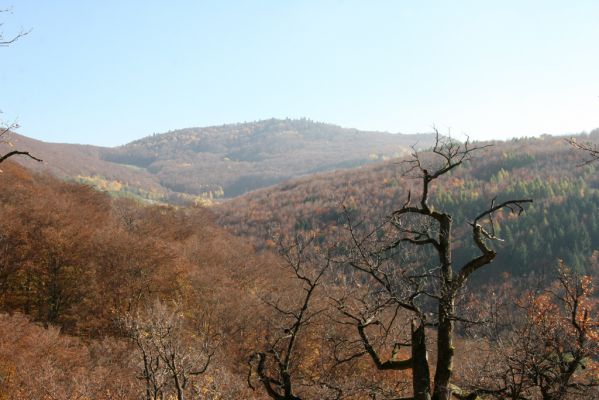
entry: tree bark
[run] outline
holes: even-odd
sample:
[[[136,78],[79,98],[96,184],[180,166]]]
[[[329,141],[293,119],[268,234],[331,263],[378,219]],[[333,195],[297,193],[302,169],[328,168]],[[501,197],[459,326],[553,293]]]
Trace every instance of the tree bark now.
[[[439,257],[441,265],[442,281],[441,297],[438,304],[437,355],[437,359],[432,400],[449,400],[451,396],[451,390],[450,385],[452,374],[452,366],[454,353],[454,349],[452,341],[453,335],[453,327],[454,305],[455,292],[453,280],[452,258],[451,249],[451,231],[452,219],[450,215],[443,213],[436,217],[439,223]]]
[[[439,320],[437,344],[438,353],[437,356],[437,363],[434,383],[433,400],[449,400],[451,397],[451,389],[450,385],[452,374],[452,368],[454,353],[453,340],[452,342],[453,332],[453,323],[452,316],[454,312],[454,295],[443,296],[439,304]]]
[[[417,327],[414,321],[412,325],[411,341],[412,357],[412,369],[413,377],[412,381],[413,387],[413,396],[414,400],[431,400],[430,386],[430,376],[427,351],[426,344],[425,327],[423,323],[420,323]]]

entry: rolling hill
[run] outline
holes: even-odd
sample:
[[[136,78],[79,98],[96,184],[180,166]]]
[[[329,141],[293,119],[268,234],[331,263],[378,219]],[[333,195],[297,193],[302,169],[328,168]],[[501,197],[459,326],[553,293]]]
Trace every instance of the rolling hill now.
[[[307,120],[284,120],[272,119],[256,122],[179,130],[154,135],[114,148],[67,144],[46,143],[16,135],[12,138],[17,147],[26,148],[46,162],[40,164],[27,160],[18,160],[28,167],[38,170],[47,170],[61,177],[75,179],[109,191],[125,193],[152,200],[177,202],[205,198],[232,197],[293,178],[319,172],[352,167],[396,157],[406,153],[413,144],[423,149],[432,143],[432,134],[408,135],[360,131]]]

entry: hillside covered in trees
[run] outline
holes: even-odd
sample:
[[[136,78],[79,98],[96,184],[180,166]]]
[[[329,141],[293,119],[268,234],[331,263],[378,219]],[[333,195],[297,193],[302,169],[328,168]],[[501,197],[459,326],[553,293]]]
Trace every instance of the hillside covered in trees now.
[[[254,293],[267,285],[264,274],[279,262],[272,257],[256,255],[250,246],[226,233],[215,225],[209,212],[200,208],[145,207],[127,199],[114,199],[87,186],[62,182],[51,177],[32,173],[15,164],[4,162],[0,178],[3,190],[0,196],[0,258],[0,399],[134,399],[144,392],[147,382],[139,378],[144,372],[143,356],[131,341],[138,334],[154,334],[164,327],[173,330],[171,354],[179,362],[187,362],[179,368],[191,368],[186,351],[192,346],[205,346],[193,360],[210,355],[212,364],[206,375],[192,377],[185,390],[226,393],[234,397],[245,397],[244,369],[237,360],[244,357],[243,342],[254,343],[261,330],[256,313],[262,306]],[[162,310],[160,321],[147,321],[150,311]],[[167,379],[165,375],[155,373],[152,378]],[[150,344],[146,343],[143,352],[147,357]],[[171,389],[159,388],[166,395]],[[228,343],[220,348],[217,343]]]
[[[431,189],[435,207],[450,210],[461,233],[465,234],[473,212],[484,209],[495,198],[497,202],[510,198],[530,198],[535,201],[519,219],[506,216],[497,233],[504,241],[500,243],[500,253],[492,269],[495,275],[507,272],[522,276],[531,272],[543,273],[560,259],[583,272],[588,259],[599,246],[599,182],[595,164],[581,165],[584,161],[584,153],[573,150],[563,138],[546,136],[538,139],[515,139],[511,141],[479,144],[487,147],[460,169],[453,171],[445,182],[434,185]],[[334,244],[346,219],[342,206],[346,207],[354,219],[371,226],[405,201],[410,191],[414,193],[416,180],[404,175],[406,157],[375,165],[344,171],[326,173],[290,181],[267,189],[256,191],[223,203],[215,208],[221,223],[239,235],[253,238],[257,246],[264,246],[274,230],[286,233],[320,231],[326,232],[327,240]],[[474,251],[458,237],[454,245],[458,248],[458,257],[466,257]],[[599,134],[596,130],[588,137],[578,138],[597,142]]]
[[[264,252],[223,230],[210,210],[200,207],[147,206],[129,199],[113,198],[80,184],[64,182],[5,162],[0,177],[4,189],[0,195],[0,312],[0,397],[14,399],[176,399],[197,398],[222,399],[387,399],[405,397],[423,387],[430,387],[432,368],[447,356],[438,348],[439,336],[433,305],[438,288],[433,284],[426,290],[431,299],[411,297],[414,277],[396,275],[403,269],[418,271],[423,260],[403,248],[385,255],[384,279],[395,283],[380,290],[376,281],[354,268],[352,244],[343,232],[345,215],[357,220],[383,215],[405,198],[395,162],[289,182],[251,196],[261,195],[248,205],[246,196],[222,206],[248,208],[245,223],[235,222]],[[590,253],[576,268],[585,273],[580,275],[563,264],[549,276],[493,282],[456,292],[455,307],[460,316],[452,346],[451,390],[458,398],[531,399],[592,399],[596,394],[598,335],[596,318],[598,305],[593,291],[599,256]],[[485,209],[490,205],[478,197],[501,190],[505,195],[555,198],[554,204],[577,204],[586,197],[594,204],[594,165],[587,165],[575,175],[559,168],[580,158],[559,146],[562,140],[548,138],[500,144],[453,172],[430,191],[431,206],[450,209],[456,218],[456,232],[462,232],[461,219],[479,205]],[[498,235],[517,243],[528,242],[544,222],[526,225],[526,236],[509,224],[539,215],[538,200],[516,219],[508,213],[493,213]],[[328,199],[330,210],[320,209],[319,184],[337,183],[348,213],[340,212],[336,199]],[[265,242],[259,235],[277,217],[279,234]],[[466,237],[458,237],[456,249],[465,260],[472,256]],[[547,175],[528,177],[525,172],[535,163],[548,169]],[[258,209],[274,196],[280,210],[294,215]],[[360,192],[365,202],[376,200],[371,215],[359,206]],[[365,184],[381,180],[386,189],[373,196],[379,189]],[[298,213],[296,203],[316,206]],[[515,258],[514,265],[537,265]],[[572,371],[559,381],[560,368]],[[357,181],[338,184],[351,174]],[[542,232],[545,239],[555,231],[548,228]],[[400,299],[408,294],[411,299],[407,306]],[[499,257],[491,269],[502,268]],[[500,243],[498,254],[508,253]],[[473,167],[483,159],[485,168]]]
[[[112,198],[85,185],[60,181],[48,175],[33,173],[16,164],[3,162],[0,178],[4,190],[0,195],[0,399],[132,399],[209,398],[213,399],[266,398],[262,391],[248,386],[248,360],[252,353],[275,340],[289,321],[272,307],[295,307],[304,292],[285,257],[272,253],[257,254],[249,244],[218,227],[210,211],[201,207],[148,206],[128,199]],[[301,363],[292,367],[304,374],[308,391],[317,396],[320,390],[335,392],[320,386],[319,378],[348,384],[347,394],[359,398],[373,386],[394,386],[396,375],[391,373],[376,378],[367,373],[369,360],[357,360],[350,365],[336,367],[329,344],[322,339],[330,334],[341,335],[343,330],[331,329],[321,314],[311,326],[302,328],[302,342],[296,346],[301,355]],[[327,304],[323,293],[319,291],[312,299],[318,304]]]
[[[0,134],[0,400],[599,400],[599,129],[573,137],[521,137],[541,133],[579,132],[599,124],[593,83],[596,77],[599,3],[582,5],[469,2],[428,5],[415,2],[182,2],[178,4],[119,2],[22,2],[0,6],[1,87]],[[354,126],[375,126],[386,132],[357,130],[306,119],[277,119],[171,130],[126,143],[142,132],[276,115],[284,116],[308,114]],[[61,141],[127,144],[112,148],[81,144],[47,143],[17,134],[21,123],[31,132]],[[428,121],[439,121],[444,133],[390,134],[396,127],[420,133]],[[450,125],[482,139],[520,137],[505,141],[455,140]]]
[[[170,203],[191,203],[219,197],[232,197],[291,178],[318,172],[347,168],[396,157],[407,153],[411,145],[425,147],[431,144],[432,134],[409,135],[362,131],[306,120],[270,120],[201,128],[190,128],[150,136],[116,148],[65,144],[46,143],[14,135],[12,140],[19,146],[29,149],[45,161],[41,164],[22,159],[18,161],[35,170],[47,170],[60,177],[71,179],[122,195],[140,199]]]

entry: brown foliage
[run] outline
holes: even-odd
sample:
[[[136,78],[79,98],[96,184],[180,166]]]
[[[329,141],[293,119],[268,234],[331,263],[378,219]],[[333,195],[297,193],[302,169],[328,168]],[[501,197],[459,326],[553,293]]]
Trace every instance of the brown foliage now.
[[[31,322],[23,315],[0,314],[0,399],[15,400],[35,399],[46,400],[63,399],[67,400],[87,398],[120,399],[130,399],[135,397],[135,393],[139,392],[138,384],[133,370],[129,367],[125,344],[114,340],[107,340],[86,344],[79,339],[62,334],[57,327],[44,328]]]
[[[244,393],[248,390],[244,384],[244,362],[247,350],[261,332],[252,313],[259,309],[255,288],[268,279],[273,257],[256,255],[251,247],[215,226],[209,212],[201,208],[145,207],[127,200],[114,200],[88,187],[58,181],[47,176],[35,175],[13,164],[6,164],[0,177],[4,189],[0,195],[0,311],[22,312],[41,325],[24,332],[23,340],[36,340],[30,334],[52,336],[57,352],[77,347],[77,357],[114,357],[111,362],[131,369],[131,344],[121,344],[128,352],[110,348],[96,352],[102,337],[122,337],[124,333],[116,322],[121,316],[141,310],[156,301],[177,302],[187,327],[209,326],[225,346],[215,349],[210,367],[196,382],[193,390],[209,392],[218,397],[230,393]],[[128,372],[126,382],[141,395],[143,388],[135,373]],[[23,369],[13,370],[12,379],[23,380],[27,363],[34,363],[33,358],[23,358]],[[17,342],[7,342],[7,348],[22,353]],[[42,383],[33,380],[28,390],[41,390]],[[90,338],[91,342],[80,342],[63,334]],[[237,384],[224,387],[217,381],[217,377]],[[76,371],[64,367],[68,374],[77,379]],[[74,392],[57,398],[76,396]]]
[[[597,398],[599,385],[599,367],[597,360],[599,353],[599,305],[591,277],[579,275],[560,263],[557,281],[546,285],[531,285],[538,287],[520,294],[508,280],[502,287],[493,287],[492,292],[483,294],[488,303],[486,317],[489,323],[473,330],[477,335],[469,340],[463,341],[462,345],[470,349],[470,354],[460,360],[460,374],[466,385],[479,394],[499,399],[532,399],[555,400]]]

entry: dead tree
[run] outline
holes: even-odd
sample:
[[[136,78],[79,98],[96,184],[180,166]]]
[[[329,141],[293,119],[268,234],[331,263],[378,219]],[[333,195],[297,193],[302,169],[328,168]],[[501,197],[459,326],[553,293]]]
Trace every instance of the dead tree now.
[[[420,183],[420,192],[416,200],[409,192],[405,202],[380,225],[365,232],[348,216],[348,228],[350,243],[346,250],[349,254],[343,261],[360,274],[379,305],[364,312],[369,307],[362,307],[361,315],[343,299],[336,305],[347,322],[355,326],[363,348],[361,354],[368,355],[379,370],[399,370],[410,369],[412,374],[413,400],[448,400],[454,391],[452,384],[452,369],[455,349],[453,344],[454,324],[462,319],[456,313],[455,303],[471,275],[494,260],[497,252],[489,245],[491,241],[496,240],[494,215],[505,210],[519,214],[523,211],[523,204],[531,202],[530,199],[507,200],[497,203],[493,200],[488,208],[476,214],[470,223],[471,239],[480,254],[458,267],[454,265],[452,254],[453,235],[452,216],[448,212],[434,208],[429,195],[435,182],[472,158],[473,154],[487,146],[472,146],[469,142],[459,143],[437,133],[436,142],[431,151],[423,154],[414,151],[411,158],[405,162],[407,177],[416,178]],[[394,359],[384,361],[372,345],[367,333],[368,327],[381,323],[378,317],[391,308],[394,322],[400,310],[411,317],[410,341],[411,355],[402,360]],[[436,363],[432,380],[429,374],[430,370],[426,347],[427,335],[430,330],[435,330],[436,352]],[[420,250],[420,254],[428,254],[431,261],[427,262],[409,255]]]
[[[281,298],[275,300],[264,298],[263,301],[273,310],[276,327],[272,328],[262,351],[256,351],[250,355],[249,360],[248,385],[255,391],[254,381],[256,376],[269,397],[276,400],[302,400],[302,395],[298,393],[297,387],[320,386],[326,391],[336,391],[336,389],[314,381],[308,376],[302,375],[297,366],[302,356],[301,351],[298,347],[307,334],[306,330],[324,310],[315,307],[316,293],[330,264],[328,257],[318,265],[313,252],[306,250],[313,245],[314,237],[309,238],[295,237],[292,244],[280,244],[280,252],[285,262],[284,268],[291,270],[294,281],[300,285],[302,296],[290,296],[291,302]]]
[[[205,373],[214,355],[214,339],[209,332],[195,330],[194,335],[190,335],[185,330],[182,311],[174,307],[169,307],[163,303],[156,301],[153,305],[140,312],[123,316],[120,321],[123,330],[135,346],[140,364],[140,378],[145,384],[145,400],[161,400],[169,397],[169,393],[175,393],[177,400],[185,400],[186,394],[193,390],[191,386],[191,378]]]

